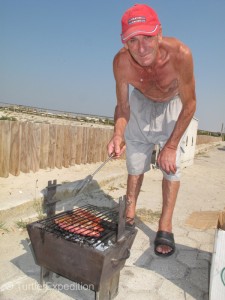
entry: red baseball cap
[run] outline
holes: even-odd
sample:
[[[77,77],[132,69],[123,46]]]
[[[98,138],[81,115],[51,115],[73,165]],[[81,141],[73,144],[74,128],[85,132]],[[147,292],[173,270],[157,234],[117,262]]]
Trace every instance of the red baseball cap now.
[[[143,35],[154,36],[158,34],[160,27],[160,22],[157,14],[152,8],[147,5],[143,4],[135,4],[135,5],[128,9],[124,14],[121,19],[122,29],[121,39],[123,43],[127,42],[131,37],[138,35]]]

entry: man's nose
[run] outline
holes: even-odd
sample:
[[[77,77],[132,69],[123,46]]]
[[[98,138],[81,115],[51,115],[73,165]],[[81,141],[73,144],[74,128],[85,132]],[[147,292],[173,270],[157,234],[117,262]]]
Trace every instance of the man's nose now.
[[[145,48],[144,43],[143,44],[140,40],[138,50],[140,54],[141,52],[141,54],[145,52]]]

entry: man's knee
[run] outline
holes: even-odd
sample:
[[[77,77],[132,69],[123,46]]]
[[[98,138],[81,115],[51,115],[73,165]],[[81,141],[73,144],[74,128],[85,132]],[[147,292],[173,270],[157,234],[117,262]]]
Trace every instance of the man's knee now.
[[[170,172],[169,174],[165,172],[165,171],[161,169],[161,170],[163,174],[163,178],[164,178],[169,181],[180,181],[181,176],[181,172],[180,167],[178,164],[177,167],[176,173],[174,173]]]
[[[171,173],[167,174],[166,172],[163,172],[163,178],[169,181],[176,181],[180,182],[180,174],[181,176],[180,172],[178,173],[174,173],[176,174]]]

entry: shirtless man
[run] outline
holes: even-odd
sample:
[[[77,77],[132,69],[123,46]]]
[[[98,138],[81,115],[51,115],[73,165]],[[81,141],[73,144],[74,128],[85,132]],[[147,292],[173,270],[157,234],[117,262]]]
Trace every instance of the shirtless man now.
[[[179,165],[180,151],[180,142],[194,114],[196,108],[195,85],[192,55],[190,49],[180,41],[171,37],[162,37],[162,28],[156,12],[148,6],[143,4],[136,4],[125,12],[122,18],[122,31],[121,38],[124,46],[115,56],[113,65],[116,84],[117,104],[114,117],[115,121],[114,134],[108,145],[108,154],[115,152],[117,158],[126,150],[126,154],[128,174],[127,187],[127,207],[126,212],[127,226],[134,224],[136,204],[145,172],[150,169],[151,157],[155,144],[159,145],[160,151],[156,162],[163,173],[162,188],[162,210],[155,241],[155,254],[162,256],[168,256],[174,253],[175,245],[172,230],[172,218],[175,204],[180,184],[180,169]],[[134,88],[129,98],[129,85],[133,86]],[[125,142],[126,146],[121,146]]]

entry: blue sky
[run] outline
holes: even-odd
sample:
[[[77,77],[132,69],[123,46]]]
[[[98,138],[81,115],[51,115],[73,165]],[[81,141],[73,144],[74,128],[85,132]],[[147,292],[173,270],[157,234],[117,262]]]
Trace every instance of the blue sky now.
[[[122,46],[120,39],[121,28],[120,24],[121,16],[127,8],[138,2],[126,0],[0,0],[0,102],[12,103],[67,111],[105,116],[113,116],[116,102],[115,85],[112,69],[112,62],[114,56]],[[225,11],[225,0],[147,0],[142,2],[150,5],[157,11],[162,24],[164,35],[177,37],[191,48],[194,57],[197,101],[197,110],[195,115],[198,120],[200,129],[220,132],[222,123],[225,123],[225,37],[224,33],[225,23],[224,17]]]

